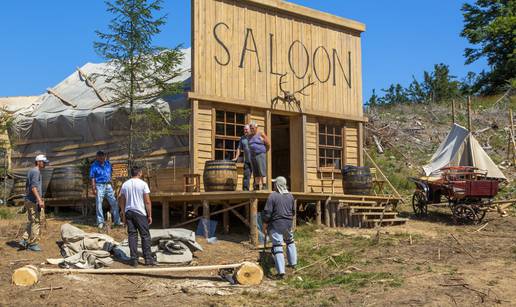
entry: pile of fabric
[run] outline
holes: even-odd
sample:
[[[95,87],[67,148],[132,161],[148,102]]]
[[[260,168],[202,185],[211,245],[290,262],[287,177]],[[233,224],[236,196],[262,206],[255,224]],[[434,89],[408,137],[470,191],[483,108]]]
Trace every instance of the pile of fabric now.
[[[61,227],[61,235],[62,241],[57,242],[61,252],[62,258],[47,259],[47,263],[59,265],[65,268],[78,268],[82,269],[97,268],[111,265],[115,259],[123,262],[129,260],[129,247],[126,239],[121,244],[108,235],[96,233],[87,233],[80,229],[69,224],[63,224]],[[195,233],[186,229],[150,229],[152,241],[152,251],[155,255],[158,263],[175,264],[187,264],[191,262],[195,251],[202,251],[202,247],[195,241]],[[139,252],[141,255],[141,244],[139,244]]]

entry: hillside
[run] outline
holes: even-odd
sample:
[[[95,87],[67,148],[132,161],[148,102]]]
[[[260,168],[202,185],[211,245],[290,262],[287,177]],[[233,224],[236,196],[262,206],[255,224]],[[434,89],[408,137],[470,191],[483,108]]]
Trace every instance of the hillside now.
[[[414,189],[413,183],[407,180],[407,176],[417,176],[421,174],[421,167],[427,163],[440,144],[449,132],[452,122],[451,102],[435,104],[404,104],[375,106],[367,109],[366,114],[369,118],[369,122],[366,127],[366,147],[368,151],[400,193],[405,196],[410,196]],[[498,165],[509,181],[499,194],[499,198],[516,198],[516,167],[510,164],[507,154],[509,138],[509,116],[508,109],[516,110],[516,103],[515,96],[503,99],[499,96],[472,99],[472,128],[477,139],[494,162]],[[456,123],[467,127],[467,101],[456,101]],[[385,152],[380,154],[374,141],[373,136],[377,137]]]

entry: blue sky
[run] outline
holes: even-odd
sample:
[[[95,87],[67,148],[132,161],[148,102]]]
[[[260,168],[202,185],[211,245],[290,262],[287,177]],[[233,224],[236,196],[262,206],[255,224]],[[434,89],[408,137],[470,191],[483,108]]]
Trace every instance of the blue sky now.
[[[368,29],[362,36],[364,100],[370,97],[373,87],[378,91],[392,83],[407,85],[411,82],[413,74],[420,79],[424,70],[432,70],[434,64],[445,63],[449,65],[453,74],[460,78],[464,77],[468,71],[478,72],[486,67],[485,62],[464,65],[463,50],[469,43],[459,36],[463,23],[460,7],[463,1],[437,0],[395,0],[391,1],[369,0],[354,1],[344,0],[290,0],[292,2],[365,23]],[[74,1],[68,0],[26,0],[22,1],[0,1],[0,96],[37,95],[56,84],[86,62],[102,62],[101,58],[94,52],[93,43],[96,39],[95,30],[105,30],[110,19],[101,0]],[[168,22],[156,40],[156,44],[167,47],[179,45],[190,46],[190,0],[165,0],[163,13],[168,14]]]

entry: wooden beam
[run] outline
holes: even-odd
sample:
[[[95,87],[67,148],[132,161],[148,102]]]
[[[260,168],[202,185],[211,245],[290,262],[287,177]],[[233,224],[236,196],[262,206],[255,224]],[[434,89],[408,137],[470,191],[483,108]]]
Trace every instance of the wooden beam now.
[[[455,124],[456,120],[455,119],[455,101],[453,98],[451,103],[452,111],[452,125]]]
[[[266,155],[267,161],[266,170],[267,174],[266,183],[271,190],[272,188],[272,157],[272,150],[269,150]],[[270,138],[272,138],[272,115],[270,110],[266,110],[265,123],[266,135]]]
[[[208,101],[240,106],[250,106],[257,109],[267,110],[271,111],[267,107],[261,106],[263,103],[258,101],[254,101],[234,98],[223,97],[219,96],[211,95],[200,94],[192,92],[188,92],[188,97],[191,102],[202,100],[203,101]],[[361,116],[330,114],[326,112],[302,112],[301,114],[309,115],[325,118],[337,119],[353,121],[358,122],[368,122],[367,117]],[[300,114],[300,112],[289,111],[285,111],[281,113],[290,114]]]
[[[258,213],[258,199],[253,197],[250,201],[250,241],[252,245],[257,246],[259,242],[258,237],[257,217]]]
[[[321,225],[321,200],[318,200],[316,203],[316,225],[319,226]]]
[[[163,202],[162,205],[162,228],[169,228],[170,224],[169,218],[170,210],[170,203],[168,202]]]
[[[324,209],[324,215],[325,225],[328,227],[330,227],[330,211],[329,204],[330,206],[331,197],[328,197],[325,202]]]
[[[399,199],[401,202],[406,203],[396,189],[384,174],[381,169],[375,162],[367,152],[364,148],[363,150],[364,153],[370,161],[380,174],[385,180],[389,186],[393,191]]]
[[[358,126],[358,159],[359,161],[358,162],[359,166],[364,166],[364,156],[363,151],[364,145],[363,147],[364,141],[364,132],[363,123],[359,121]]]
[[[208,200],[204,200],[202,203],[203,207],[203,225],[205,237],[207,239],[209,238],[209,234],[210,218],[210,211],[209,202]]]
[[[248,227],[250,228],[251,227],[249,222],[237,211],[235,209],[231,209],[231,212],[238,218]]]
[[[48,90],[47,88],[47,93],[48,93],[56,97],[61,101],[63,102],[63,104],[71,106],[75,108],[77,105],[67,100],[61,96],[60,95],[60,94],[53,90],[49,88]]]
[[[366,30],[366,25],[360,22],[319,11],[306,7],[288,2],[284,1],[270,0],[242,0],[238,2],[246,2],[256,6],[265,8],[270,11],[270,10],[288,14],[304,19],[308,19],[317,23],[328,25],[342,29],[355,31],[358,35]]]
[[[239,207],[250,204],[249,203],[249,201],[245,201],[245,202],[237,204],[238,205],[233,205],[229,207],[219,210],[212,212],[210,212],[210,216],[212,216],[229,211],[229,210],[233,210]],[[203,218],[205,216],[199,216],[195,218],[187,221],[186,221],[173,225],[173,229],[174,228],[180,227],[185,225],[190,224],[199,220]]]
[[[223,230],[225,234],[228,234],[229,232],[229,213],[230,212],[227,211],[223,212]],[[227,204],[223,204],[225,205],[223,206],[225,209],[229,207],[228,206]]]
[[[198,125],[197,121],[198,119],[198,100],[192,100],[191,103],[190,127],[189,141],[190,151],[190,173],[197,173],[197,154],[198,148],[196,136],[197,135]],[[203,187],[200,188],[203,189]]]

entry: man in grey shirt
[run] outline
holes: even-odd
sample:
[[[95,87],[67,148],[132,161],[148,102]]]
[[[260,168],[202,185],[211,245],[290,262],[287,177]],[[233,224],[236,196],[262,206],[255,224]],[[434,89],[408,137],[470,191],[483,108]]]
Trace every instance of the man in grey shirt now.
[[[21,248],[33,251],[41,251],[41,248],[39,244],[40,234],[40,218],[41,212],[46,207],[42,195],[42,178],[40,170],[44,168],[49,162],[45,155],[38,155],[35,159],[35,167],[28,171],[26,183],[26,193],[24,205],[27,211],[28,219],[27,227],[22,239],[19,243]]]
[[[243,164],[244,164],[243,185],[243,191],[249,191],[250,187],[250,179],[252,174],[251,161],[251,155],[249,145],[249,140],[250,126],[245,124],[244,129],[244,135],[240,139],[238,147],[234,157],[232,161],[237,161],[239,157],[242,152],[244,153]]]
[[[297,263],[297,252],[294,240],[294,236],[292,227],[295,216],[295,211],[294,198],[287,188],[287,181],[285,177],[280,176],[272,180],[275,190],[268,197],[262,216],[264,230],[271,237],[273,245],[272,248],[278,279],[283,279],[285,274],[285,260],[283,254],[283,241],[287,246],[287,256],[289,267],[295,267]]]

